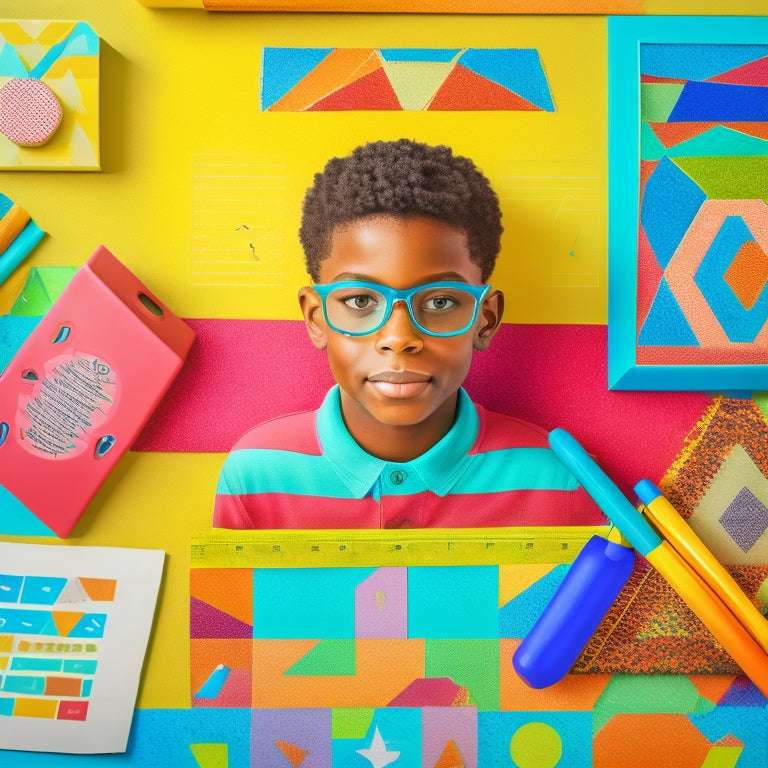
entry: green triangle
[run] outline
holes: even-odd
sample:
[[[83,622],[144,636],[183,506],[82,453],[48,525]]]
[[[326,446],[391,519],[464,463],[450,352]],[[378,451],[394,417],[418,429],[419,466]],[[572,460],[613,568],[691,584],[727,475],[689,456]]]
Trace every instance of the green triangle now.
[[[228,768],[229,763],[228,756],[228,745],[225,743],[199,743],[197,744],[190,744],[191,751],[200,768]]]
[[[403,110],[410,111],[421,111],[426,108],[455,65],[451,62],[398,61],[393,63],[385,61],[382,65]]]
[[[675,106],[683,89],[683,84],[641,84],[640,89],[640,118],[642,122],[666,122]]]
[[[354,675],[356,671],[356,648],[354,639],[330,639],[320,641],[314,648],[285,672],[286,675],[316,676],[343,675]]]

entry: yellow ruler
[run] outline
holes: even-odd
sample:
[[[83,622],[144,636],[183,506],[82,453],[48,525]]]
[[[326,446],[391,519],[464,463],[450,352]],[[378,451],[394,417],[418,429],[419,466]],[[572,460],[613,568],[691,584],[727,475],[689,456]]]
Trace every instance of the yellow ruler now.
[[[288,531],[234,531],[216,530],[193,536],[191,550],[191,568],[239,568],[362,567],[388,566],[571,563],[592,535],[609,536],[608,526],[551,526],[478,529],[318,530]]]

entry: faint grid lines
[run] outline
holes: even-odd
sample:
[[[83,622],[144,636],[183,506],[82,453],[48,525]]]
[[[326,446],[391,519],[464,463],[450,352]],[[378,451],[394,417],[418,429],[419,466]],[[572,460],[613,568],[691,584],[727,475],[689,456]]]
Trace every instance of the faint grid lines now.
[[[284,263],[285,164],[282,157],[223,154],[200,154],[192,158],[192,210],[190,271],[192,284],[202,286],[281,287],[285,284]]]
[[[524,246],[527,252],[522,255],[539,275],[541,285],[554,288],[600,288],[604,273],[601,241],[600,176],[598,160],[556,162],[524,161],[505,165],[499,186],[499,192],[505,210],[526,229]],[[529,265],[527,272],[535,271]]]

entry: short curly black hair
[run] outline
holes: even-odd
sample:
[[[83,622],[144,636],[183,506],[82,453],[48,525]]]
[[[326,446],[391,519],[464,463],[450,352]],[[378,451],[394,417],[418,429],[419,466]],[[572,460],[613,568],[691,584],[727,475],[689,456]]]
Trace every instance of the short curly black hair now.
[[[470,159],[454,154],[448,146],[434,146],[406,139],[393,141],[376,141],[359,146],[346,157],[330,159],[321,173],[317,173],[304,198],[299,236],[304,251],[307,273],[317,282],[321,261],[329,255],[332,233],[338,227],[369,215],[382,214],[400,217],[429,216],[461,228],[466,232],[471,260],[481,268],[483,282],[489,278],[499,252],[502,227],[498,197],[485,176]]]

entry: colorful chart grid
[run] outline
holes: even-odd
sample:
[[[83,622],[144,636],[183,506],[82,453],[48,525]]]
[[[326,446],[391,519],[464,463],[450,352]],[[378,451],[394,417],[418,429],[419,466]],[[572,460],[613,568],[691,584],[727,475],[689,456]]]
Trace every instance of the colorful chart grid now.
[[[86,22],[34,20],[0,20],[0,89],[12,80],[39,80],[54,94],[62,109],[61,122],[49,140],[40,146],[17,144],[0,132],[0,168],[8,170],[98,170],[100,165],[99,100],[100,39]]]
[[[475,768],[488,765],[565,765],[569,766],[666,765],[644,759],[649,755],[648,739],[675,747],[681,768],[700,768],[706,761],[729,760],[755,766],[768,755],[763,734],[753,727],[765,713],[766,699],[741,675],[569,675],[553,687],[539,691],[528,688],[515,673],[510,659],[568,570],[566,564],[529,563],[516,565],[292,568],[200,567],[206,559],[194,551],[189,590],[192,709],[206,709],[213,720],[250,709],[250,759],[268,768],[290,765],[312,768],[397,765],[412,768]],[[530,762],[533,753],[549,762]]]
[[[701,42],[683,26],[679,40],[645,41],[641,25],[637,50],[639,65],[634,92],[639,93],[638,136],[639,215],[634,236],[636,295],[634,314],[619,331],[631,336],[635,366],[649,370],[649,379],[661,384],[658,388],[722,389],[754,386],[768,364],[768,45],[753,40],[746,26],[735,35],[727,23],[720,29],[713,24],[710,42]],[[612,284],[613,304],[626,300],[618,280]],[[623,185],[626,202],[617,203],[620,189],[611,198],[618,205],[630,205],[625,178]],[[698,378],[680,376],[686,368],[698,373]],[[673,378],[665,379],[665,368],[672,367]],[[623,95],[614,93],[618,108]],[[622,183],[617,172],[612,184]],[[613,265],[627,257],[617,255]],[[626,82],[615,89],[633,87]]]
[[[0,716],[83,720],[87,717],[90,694],[99,659],[99,641],[103,638],[107,619],[106,613],[94,609],[96,603],[113,602],[116,583],[113,579],[73,577],[25,576],[0,573]]]
[[[268,47],[263,50],[261,104],[264,111],[329,111],[372,110],[443,111],[516,110],[553,112],[555,107],[537,49],[466,49],[274,48]]]

